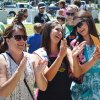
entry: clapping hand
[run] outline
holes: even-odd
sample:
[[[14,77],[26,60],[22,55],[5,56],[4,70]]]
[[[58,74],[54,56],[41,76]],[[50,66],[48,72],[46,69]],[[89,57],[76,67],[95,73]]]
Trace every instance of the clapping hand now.
[[[93,55],[93,58],[96,62],[96,60],[100,60],[100,47],[96,47],[96,48]]]
[[[27,60],[27,56],[26,56],[24,57],[23,58],[20,63],[19,65],[19,69],[22,70],[23,70],[23,73],[26,67]]]
[[[44,68],[45,69],[47,65],[47,61],[45,60],[39,60],[38,64],[36,64],[38,65],[34,64],[34,70],[36,74],[40,74],[44,72]]]
[[[73,48],[72,52],[73,56],[76,56],[77,57],[83,50],[86,43],[86,41],[83,41],[82,43],[81,41],[80,45],[78,41],[75,46]]]
[[[59,55],[63,57],[65,57],[67,53],[67,42],[65,38],[62,40],[61,39],[60,50]]]

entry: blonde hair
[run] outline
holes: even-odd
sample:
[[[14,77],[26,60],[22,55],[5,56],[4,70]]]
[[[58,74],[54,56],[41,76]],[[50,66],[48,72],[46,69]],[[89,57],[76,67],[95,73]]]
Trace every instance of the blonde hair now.
[[[33,27],[35,32],[37,33],[41,33],[42,28],[42,24],[40,23],[35,23]]]
[[[79,11],[79,7],[77,5],[73,4],[69,5],[68,4],[68,8],[73,8],[71,9],[75,10],[75,12]]]

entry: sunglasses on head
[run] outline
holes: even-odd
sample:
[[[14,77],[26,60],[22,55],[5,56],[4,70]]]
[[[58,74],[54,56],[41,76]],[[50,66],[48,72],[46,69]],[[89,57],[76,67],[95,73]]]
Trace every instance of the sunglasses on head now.
[[[74,16],[74,13],[71,13],[67,12],[66,15],[70,16]]]
[[[20,41],[22,38],[25,42],[27,40],[27,36],[25,35],[15,35],[13,36],[16,41]]]

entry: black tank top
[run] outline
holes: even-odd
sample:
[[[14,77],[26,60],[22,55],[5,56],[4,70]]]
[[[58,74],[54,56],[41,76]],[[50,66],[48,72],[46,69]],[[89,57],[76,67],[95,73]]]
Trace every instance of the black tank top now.
[[[72,80],[70,79],[68,73],[69,67],[69,63],[65,60],[63,60],[63,61],[60,68],[59,69],[59,70],[53,80],[48,82],[48,86],[46,90],[47,91],[40,91],[39,89],[38,93],[37,100],[72,100],[71,97],[71,96],[70,88]],[[56,57],[49,57],[49,62],[48,66],[49,66],[55,61]]]

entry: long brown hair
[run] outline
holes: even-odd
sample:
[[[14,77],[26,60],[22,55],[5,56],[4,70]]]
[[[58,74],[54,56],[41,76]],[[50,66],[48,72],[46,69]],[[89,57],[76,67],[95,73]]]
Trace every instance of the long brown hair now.
[[[46,50],[48,55],[51,53],[51,41],[50,37],[51,31],[55,26],[59,24],[59,22],[57,21],[48,21],[50,22],[46,22],[44,25],[41,33],[42,33],[42,45],[40,46],[45,47]],[[59,48],[60,42],[58,45],[58,50]]]
[[[91,14],[91,13],[87,11],[82,10],[80,11],[76,14],[76,18],[79,18],[86,21],[88,25],[88,33],[98,38],[99,39],[98,33],[96,28],[95,23]],[[83,40],[81,35],[79,34],[77,34],[81,37],[80,40]]]

